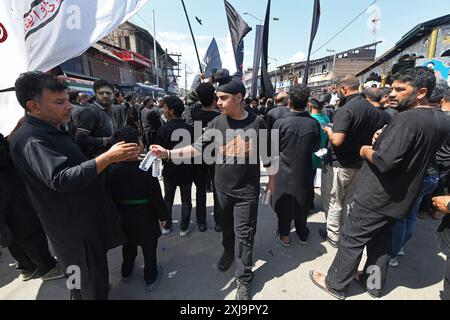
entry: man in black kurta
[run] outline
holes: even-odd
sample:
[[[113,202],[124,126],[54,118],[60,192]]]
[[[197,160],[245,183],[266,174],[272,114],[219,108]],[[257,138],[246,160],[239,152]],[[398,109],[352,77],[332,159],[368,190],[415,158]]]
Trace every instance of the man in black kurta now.
[[[161,269],[157,270],[157,257],[156,253],[158,240],[161,234],[159,221],[166,221],[168,217],[168,210],[161,193],[161,189],[157,178],[152,177],[152,171],[145,172],[139,169],[139,161],[136,156],[136,159],[111,166],[108,170],[108,184],[113,200],[116,204],[120,214],[122,227],[125,234],[125,242],[122,248],[123,260],[121,271],[124,283],[131,280],[138,245],[142,247],[144,259],[144,276],[147,291],[153,291],[162,275]],[[113,142],[124,141],[128,143],[139,143],[138,131],[131,127],[125,127],[117,131],[113,137]]]
[[[27,186],[31,201],[41,220],[43,226],[64,269],[70,267],[69,272],[75,270],[73,282],[68,284],[73,299],[106,299],[108,295],[109,277],[106,252],[122,243],[122,237],[117,211],[106,191],[101,172],[110,164],[126,160],[139,154],[138,147],[133,144],[119,144],[114,146],[107,152],[89,161],[76,144],[72,142],[67,134],[59,129],[65,123],[70,120],[71,105],[68,100],[66,85],[59,82],[55,77],[39,72],[29,72],[21,75],[17,80],[15,86],[18,102],[26,109],[28,114],[22,127],[18,129],[11,142],[11,156],[18,171]]]
[[[290,242],[289,238],[291,221],[294,220],[297,234],[301,243],[306,243],[309,234],[309,230],[306,225],[308,213],[311,206],[311,191],[313,180],[312,153],[318,149],[320,145],[320,127],[318,122],[309,115],[305,110],[308,100],[310,91],[309,88],[303,85],[296,85],[290,89],[290,102],[291,112],[285,114],[284,118],[277,120],[272,128],[279,131],[280,145],[280,156],[279,169],[276,179],[276,185],[272,200],[272,205],[278,217],[278,227],[276,231],[277,236],[284,246],[289,246]]]
[[[96,97],[94,104],[84,109],[79,115],[75,139],[82,151],[90,160],[111,148],[111,141],[114,131],[124,125],[125,119],[121,119],[116,115],[121,113],[112,104],[113,91],[114,89],[112,84],[104,80],[98,80],[94,82],[94,89]]]
[[[404,218],[411,212],[419,192],[431,158],[446,140],[450,132],[450,122],[445,114],[430,107],[428,100],[435,86],[436,79],[431,71],[423,67],[417,67],[402,71],[395,75],[390,96],[391,103],[400,113],[382,131],[373,146],[361,146],[360,155],[365,161],[361,170],[360,178],[355,188],[354,203],[345,221],[337,253],[326,275],[318,272],[311,271],[310,278],[318,286],[339,299],[345,299],[347,287],[354,278],[364,287],[371,296],[380,297],[385,283],[391,253],[392,227],[396,219]],[[367,247],[367,258],[363,271],[357,272],[364,248]]]
[[[229,70],[221,69],[216,74],[215,80],[220,83],[217,89],[218,105],[222,114],[214,118],[208,125],[203,135],[192,145],[186,147],[169,150],[157,145],[151,146],[152,152],[161,158],[178,159],[202,155],[207,165],[215,161],[215,176],[214,181],[216,188],[223,230],[222,234],[224,251],[218,265],[219,270],[225,271],[231,267],[232,263],[236,262],[235,276],[237,280],[236,300],[251,300],[250,285],[254,275],[252,271],[253,259],[253,247],[256,231],[260,185],[260,155],[266,168],[270,166],[270,153],[264,153],[259,142],[264,136],[266,126],[263,118],[252,112],[248,112],[243,109],[243,105],[246,89],[240,78],[229,75]],[[273,192],[275,188],[274,176],[268,168],[269,178],[267,189]]]

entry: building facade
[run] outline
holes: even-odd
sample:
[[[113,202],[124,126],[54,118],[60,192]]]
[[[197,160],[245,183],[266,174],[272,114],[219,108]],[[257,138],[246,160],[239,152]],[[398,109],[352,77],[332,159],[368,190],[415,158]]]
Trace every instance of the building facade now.
[[[450,14],[419,24],[402,37],[396,44],[396,45],[381,56],[368,66],[360,70],[357,75],[362,83],[370,81],[379,81],[381,86],[388,84],[392,81],[391,76],[401,69],[417,66],[425,66],[434,69],[436,77],[445,80],[450,84]]]
[[[130,86],[138,83],[146,85],[157,85],[166,91],[173,80],[174,68],[178,65],[169,54],[156,42],[158,62],[158,69],[156,69],[154,55],[154,44],[152,35],[146,30],[130,22],[125,22],[112,32],[101,40],[94,44],[84,53],[61,64],[62,71],[68,76],[73,88],[79,87],[80,90],[89,92],[89,83],[91,83],[96,79],[104,79],[109,81],[118,86]]]

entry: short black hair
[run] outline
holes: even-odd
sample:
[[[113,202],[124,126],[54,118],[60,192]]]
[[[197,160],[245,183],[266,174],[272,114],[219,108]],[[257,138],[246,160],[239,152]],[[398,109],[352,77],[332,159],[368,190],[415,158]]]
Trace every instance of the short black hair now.
[[[429,102],[433,104],[439,104],[443,98],[445,94],[446,90],[448,90],[449,87],[446,81],[442,79],[439,79],[436,83],[435,87],[429,99]]]
[[[391,93],[393,89],[390,87],[385,87],[381,89],[383,94],[383,96],[389,96]]]
[[[289,94],[292,107],[296,110],[304,110],[306,107],[309,99],[310,93],[310,88],[305,85],[301,84],[295,84],[294,86],[290,87],[290,91]]]
[[[72,104],[77,103],[77,99],[79,95],[80,92],[76,90],[71,89],[71,90],[68,91],[69,99],[69,100]]]
[[[119,129],[115,131],[112,137],[112,144],[115,144],[119,142],[123,141],[126,143],[134,143],[139,144],[139,137],[138,132],[135,128],[127,126]]]
[[[176,117],[181,117],[184,111],[184,105],[183,101],[179,98],[174,96],[169,96],[164,98],[164,104],[167,105],[168,109],[173,110]]]
[[[213,104],[215,97],[215,87],[210,83],[200,83],[196,89],[196,93],[199,100],[201,104],[205,107],[211,106]]]
[[[129,102],[130,101],[134,98],[133,97],[132,95],[128,95],[125,97],[125,101]]]
[[[252,99],[253,98],[248,97],[244,99],[245,104],[249,105],[251,103]]]
[[[400,71],[393,76],[394,81],[406,82],[410,83],[412,87],[418,90],[422,88],[427,88],[427,93],[426,97],[430,98],[436,84],[436,78],[433,71],[425,67],[415,67],[413,68],[405,69]]]
[[[367,88],[364,92],[365,95],[367,99],[368,99],[375,102],[380,102],[383,97],[383,93],[381,89],[379,89],[376,87],[370,87],[372,88]]]
[[[107,87],[111,88],[112,91],[114,91],[114,87],[113,84],[106,80],[101,79],[99,80],[94,81],[93,88],[96,93],[99,88],[107,86]]]
[[[121,95],[122,97],[122,93],[119,91],[115,93],[114,96],[116,98],[120,97]]]
[[[149,103],[154,101],[152,100],[154,99],[152,99],[148,97],[144,99],[143,104],[145,106]]]
[[[62,82],[58,80],[56,76],[48,74],[38,71],[32,71],[30,72],[22,73],[18,78],[15,83],[15,90],[17,99],[20,105],[25,109],[27,109],[26,105],[28,101],[35,100],[39,101],[42,96],[44,88],[45,89],[55,92],[61,92],[67,90],[67,84]]]

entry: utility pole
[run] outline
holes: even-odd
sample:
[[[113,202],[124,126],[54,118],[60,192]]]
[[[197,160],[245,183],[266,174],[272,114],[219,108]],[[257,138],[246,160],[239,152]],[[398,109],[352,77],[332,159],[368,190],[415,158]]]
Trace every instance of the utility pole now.
[[[185,97],[187,94],[187,66],[185,63]]]
[[[153,25],[154,33],[153,37],[154,43],[154,57],[156,73],[156,83],[157,87],[159,87],[159,83],[158,68],[158,59],[157,54],[156,37],[156,28],[155,17],[155,13],[153,9]]]

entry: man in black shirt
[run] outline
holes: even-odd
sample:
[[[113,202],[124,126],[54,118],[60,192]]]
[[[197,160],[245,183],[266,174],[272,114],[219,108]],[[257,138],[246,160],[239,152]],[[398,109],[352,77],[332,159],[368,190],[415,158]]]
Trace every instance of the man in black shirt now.
[[[390,114],[386,112],[386,111],[382,106],[381,101],[383,97],[383,90],[376,87],[370,87],[372,88],[367,88],[364,92],[365,96],[369,103],[371,103],[376,109],[379,112],[383,122],[387,124],[388,123],[392,120],[392,118]]]
[[[170,160],[164,162],[163,174],[164,182],[164,198],[169,209],[169,217],[162,231],[164,235],[170,234],[172,226],[172,209],[177,185],[180,189],[181,199],[181,216],[180,231],[179,235],[183,237],[193,230],[194,224],[190,221],[192,206],[191,193],[193,178],[193,168],[192,164],[185,163],[178,165]],[[164,112],[165,116],[169,121],[158,130],[156,139],[157,143],[166,148],[171,149],[177,146],[185,146],[192,143],[193,132],[192,127],[187,124],[181,117],[184,110],[184,106],[182,100],[177,97],[166,97],[164,100]],[[182,136],[178,136],[178,133],[183,134]],[[188,138],[188,141],[184,140]]]
[[[392,236],[392,227],[396,218],[403,218],[410,213],[420,189],[431,157],[443,143],[450,132],[450,123],[445,114],[436,111],[428,106],[428,101],[436,82],[433,72],[422,66],[401,71],[394,76],[393,90],[390,96],[391,104],[401,112],[391,123],[386,126],[376,140],[373,146],[365,145],[360,148],[361,158],[365,160],[355,191],[354,203],[344,224],[337,254],[326,275],[311,270],[310,278],[317,285],[339,299],[344,299],[346,289],[354,277],[372,296],[381,297],[389,264]],[[365,246],[367,246],[367,260],[363,272],[356,272]]]
[[[71,108],[65,84],[58,82],[56,77],[39,72],[29,72],[21,75],[15,83],[15,90],[19,102],[28,112],[24,123],[13,136],[10,147],[12,160],[25,184],[32,204],[38,214],[46,233],[63,268],[73,275],[76,280],[70,283],[71,295],[72,299],[108,299],[109,278],[107,251],[121,244],[122,238],[117,211],[107,192],[102,173],[110,164],[134,158],[140,153],[137,145],[120,143],[112,146],[110,150],[89,161],[77,145],[73,143],[66,132],[59,129],[69,121]]]
[[[119,127],[114,118],[112,110],[113,85],[105,80],[96,80],[94,83],[94,88],[96,99],[93,106],[87,107],[79,114],[77,130],[75,141],[80,147],[82,151],[88,158],[92,159],[109,149],[111,146],[111,141],[114,130],[115,130]]]
[[[153,100],[150,98],[146,98],[143,103],[144,108],[141,112],[141,116],[143,129],[143,142],[147,151],[150,145],[155,143],[156,139],[156,134],[158,130],[161,126],[161,123],[159,109],[156,105],[153,104]]]
[[[203,232],[207,230],[206,217],[207,184],[208,178],[214,173],[214,169],[213,165],[206,165],[201,158],[200,164],[194,163],[194,183],[196,187],[196,212],[198,231]],[[202,131],[208,126],[208,123],[221,114],[218,112],[213,110],[215,97],[215,87],[210,83],[200,83],[196,89],[196,94],[203,108],[194,108],[191,113],[194,126],[201,125]],[[215,229],[220,231],[221,227],[219,219],[219,211],[216,196],[215,188],[213,186],[214,200],[214,219],[216,224]],[[195,140],[200,137],[194,137]]]
[[[279,130],[280,148],[280,165],[276,180],[275,194],[273,194],[272,205],[278,217],[278,226],[276,230],[277,237],[284,246],[291,246],[290,236],[291,223],[294,219],[296,233],[301,244],[306,244],[309,234],[307,226],[307,218],[312,200],[312,195],[310,191],[313,187],[313,178],[312,153],[318,150],[320,143],[320,125],[305,109],[309,100],[310,89],[303,85],[294,85],[290,90],[291,112],[286,113],[285,117],[276,121],[273,130]]]
[[[339,240],[339,235],[342,223],[352,201],[354,188],[358,178],[358,173],[362,163],[359,153],[360,146],[370,144],[374,133],[385,125],[376,109],[359,93],[360,82],[354,75],[347,75],[337,84],[341,102],[346,102],[343,106],[337,109],[333,119],[333,127],[323,127],[324,131],[328,134],[331,147],[331,163],[325,165],[323,170],[322,193],[324,209],[327,219],[326,230],[322,229],[319,230],[320,235],[329,242],[332,246],[336,247]]]
[[[265,120],[267,125],[268,130],[271,130],[275,122],[279,119],[283,118],[285,114],[286,114],[290,111],[289,107],[290,103],[289,98],[289,94],[285,92],[277,94],[277,95],[275,99],[276,106],[270,110],[267,111]]]
[[[264,132],[266,127],[263,119],[252,112],[246,112],[243,108],[243,98],[245,94],[245,86],[239,78],[230,76],[228,70],[222,69],[217,72],[215,79],[220,83],[217,89],[218,105],[222,114],[211,121],[201,138],[193,145],[173,150],[168,150],[159,146],[152,146],[152,151],[159,157],[176,159],[192,157],[200,155],[206,146],[212,145],[216,155],[212,160],[206,149],[203,153],[206,164],[208,159],[215,163],[215,184],[220,207],[224,251],[218,266],[221,271],[227,270],[235,259],[236,267],[237,290],[236,299],[250,299],[249,285],[253,278],[252,265],[253,244],[256,231],[259,191],[260,193],[260,168],[259,155],[263,156],[264,165],[268,167],[270,163],[268,156],[264,160],[264,155],[259,145],[259,138]],[[273,194],[275,187],[273,172],[269,170],[269,180],[267,188]]]

